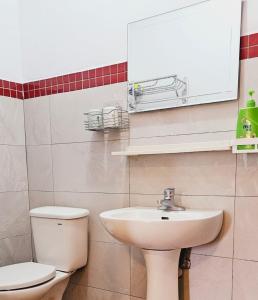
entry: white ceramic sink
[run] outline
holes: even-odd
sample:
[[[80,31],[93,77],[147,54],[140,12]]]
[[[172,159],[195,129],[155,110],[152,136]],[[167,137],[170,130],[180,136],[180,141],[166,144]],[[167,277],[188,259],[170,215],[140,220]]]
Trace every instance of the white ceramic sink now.
[[[108,211],[101,213],[100,217],[105,227],[111,235],[120,241],[143,249],[162,250],[167,250],[192,247],[208,243],[214,240],[218,234],[222,225],[223,215],[223,211],[208,211],[196,210],[174,211],[162,211],[155,208],[150,208],[132,207]]]
[[[101,213],[100,217],[104,226],[111,235],[121,242],[141,248],[143,252],[146,264],[147,272],[147,300],[178,300],[178,265],[181,248],[188,248],[208,243],[214,240],[220,231],[222,226],[223,218],[223,212],[219,210],[211,211],[196,210],[174,211],[162,211],[155,208],[132,207],[108,211]]]

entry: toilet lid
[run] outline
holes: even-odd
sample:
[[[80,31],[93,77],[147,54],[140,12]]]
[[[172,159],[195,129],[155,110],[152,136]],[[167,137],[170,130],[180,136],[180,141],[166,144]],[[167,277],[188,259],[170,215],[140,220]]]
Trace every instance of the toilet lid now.
[[[54,278],[56,274],[56,268],[53,266],[36,263],[30,262],[25,262],[27,263],[22,263],[5,266],[0,268],[0,291],[13,290],[31,287],[45,282]]]
[[[80,208],[65,207],[51,206],[46,206],[44,207],[40,207],[30,210],[30,215],[31,217],[44,218],[57,219],[68,220],[82,218],[87,217],[89,214],[89,210]]]

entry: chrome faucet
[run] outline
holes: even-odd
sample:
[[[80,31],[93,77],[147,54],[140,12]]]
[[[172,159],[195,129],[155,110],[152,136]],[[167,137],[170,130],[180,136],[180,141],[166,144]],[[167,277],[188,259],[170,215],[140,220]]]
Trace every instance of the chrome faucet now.
[[[166,188],[164,191],[164,199],[161,200],[158,209],[168,211],[181,211],[185,210],[185,208],[180,206],[177,206],[175,203],[175,188]]]

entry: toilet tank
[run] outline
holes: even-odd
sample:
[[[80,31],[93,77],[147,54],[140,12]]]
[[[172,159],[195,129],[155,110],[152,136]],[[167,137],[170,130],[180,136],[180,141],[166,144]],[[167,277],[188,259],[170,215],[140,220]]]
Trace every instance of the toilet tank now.
[[[86,265],[87,261],[88,247],[88,219],[89,211],[85,209],[77,208],[50,206],[35,208],[30,211],[32,229],[35,251],[35,258],[38,263],[46,264],[55,266],[57,270],[68,272],[70,272]]]

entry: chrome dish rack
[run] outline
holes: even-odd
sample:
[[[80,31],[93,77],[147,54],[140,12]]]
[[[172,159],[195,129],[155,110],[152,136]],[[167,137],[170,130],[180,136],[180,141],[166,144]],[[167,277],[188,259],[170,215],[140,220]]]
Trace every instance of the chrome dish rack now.
[[[137,111],[137,107],[146,105],[146,109],[147,110],[147,106],[159,102],[181,99],[182,103],[186,103],[187,99],[188,85],[186,78],[182,79],[178,78],[178,75],[171,75],[167,76],[138,82],[133,82],[128,84],[128,108],[130,112]],[[160,96],[156,95],[160,94]],[[141,109],[144,111],[145,109]]]

